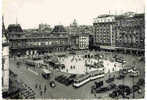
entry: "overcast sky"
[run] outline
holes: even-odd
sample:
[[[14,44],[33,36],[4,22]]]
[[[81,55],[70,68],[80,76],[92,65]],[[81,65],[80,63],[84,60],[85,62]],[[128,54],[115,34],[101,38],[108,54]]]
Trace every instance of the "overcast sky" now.
[[[46,23],[51,25],[52,26],[59,24],[68,25],[73,22],[74,19],[76,19],[79,25],[80,24],[85,24],[92,25],[93,19],[94,18],[101,14],[108,14],[109,12],[113,14],[123,12],[132,11],[140,13],[144,12],[145,2],[144,0],[3,0],[3,13],[5,21],[5,25],[8,26],[8,24],[12,24],[16,23],[16,18],[19,25],[20,23],[23,29],[30,28],[37,28],[39,23]]]

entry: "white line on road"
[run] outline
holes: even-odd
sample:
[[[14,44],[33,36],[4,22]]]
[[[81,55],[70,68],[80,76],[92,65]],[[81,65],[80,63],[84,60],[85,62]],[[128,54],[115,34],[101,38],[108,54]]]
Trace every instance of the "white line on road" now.
[[[28,68],[29,71],[34,73],[36,75],[40,75],[38,73]]]

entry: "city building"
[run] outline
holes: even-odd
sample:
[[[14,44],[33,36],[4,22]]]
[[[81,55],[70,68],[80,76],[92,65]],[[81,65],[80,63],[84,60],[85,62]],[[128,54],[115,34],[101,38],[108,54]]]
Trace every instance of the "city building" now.
[[[78,34],[79,32],[78,25],[76,20],[75,18],[72,24],[70,24],[69,29],[69,34]]]
[[[144,14],[137,14],[132,12],[128,12],[120,15],[103,15],[96,17],[93,24],[94,28],[95,39],[94,40],[94,45],[101,50],[114,51],[121,51],[127,53],[144,54],[144,47],[145,31],[145,27]]]
[[[89,34],[80,34],[79,37],[79,49],[82,50],[86,50],[84,49],[88,50],[89,48]]]
[[[20,24],[10,24],[8,27],[8,32],[23,32],[22,28],[21,28]]]
[[[8,36],[6,31],[5,28],[4,22],[4,18],[2,16],[2,93],[3,95],[7,95],[8,94],[9,86],[9,44],[8,37],[6,36]]]
[[[122,50],[126,53],[128,52],[132,52],[138,54],[142,54],[144,53],[144,49],[145,45],[144,46],[145,34],[145,23],[144,14],[138,14],[131,12],[127,12],[129,13],[126,13],[122,15],[116,16],[116,44],[117,50]]]
[[[33,33],[17,32],[9,32],[10,50],[11,56],[15,56],[18,55],[16,56],[25,55],[23,56],[27,55],[29,56],[29,55],[33,56],[31,55],[38,55],[46,53],[55,52],[60,51],[60,52],[65,51],[67,51],[65,50],[69,48],[69,46],[68,42],[69,44],[68,40],[69,42],[68,36],[64,28],[65,27],[58,25],[60,26],[55,26],[55,27],[51,33],[52,34],[48,33],[46,33],[42,32],[44,33],[38,32]]]
[[[98,49],[99,48],[107,50],[112,49],[110,50],[115,49],[112,47],[115,47],[115,25],[116,21],[115,20],[115,16],[111,15],[100,15],[102,16],[97,16],[99,17],[95,18],[93,25],[94,27],[95,41],[94,39],[95,43],[95,45]]]
[[[70,48],[73,50],[88,50],[89,48],[89,34],[73,34],[71,35],[70,36]]]
[[[79,25],[78,29],[79,27],[79,33],[87,33],[93,35],[93,26],[91,25]]]
[[[51,29],[50,25],[46,24],[39,24],[39,31],[51,32],[52,31],[52,27]]]

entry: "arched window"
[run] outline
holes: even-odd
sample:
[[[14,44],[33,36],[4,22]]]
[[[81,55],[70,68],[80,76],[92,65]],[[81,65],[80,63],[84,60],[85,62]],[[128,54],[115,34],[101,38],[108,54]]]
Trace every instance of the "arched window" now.
[[[128,43],[130,44],[132,42],[132,38],[129,34],[128,36]]]
[[[128,42],[128,38],[127,35],[124,35],[124,43],[127,43]]]
[[[132,37],[132,43],[135,43],[136,41],[136,39],[134,35]]]

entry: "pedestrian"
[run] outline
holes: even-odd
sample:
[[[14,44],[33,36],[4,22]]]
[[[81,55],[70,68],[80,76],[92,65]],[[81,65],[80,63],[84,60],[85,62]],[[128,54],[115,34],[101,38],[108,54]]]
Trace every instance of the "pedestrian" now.
[[[38,84],[37,85],[36,83],[35,88],[38,88]]]
[[[41,91],[41,85],[40,83],[39,88]]]
[[[46,89],[47,91],[46,84],[44,88],[44,93],[46,93]]]
[[[42,96],[42,91],[40,91],[40,96]]]
[[[97,97],[96,94],[96,92],[94,92],[95,99]]]

